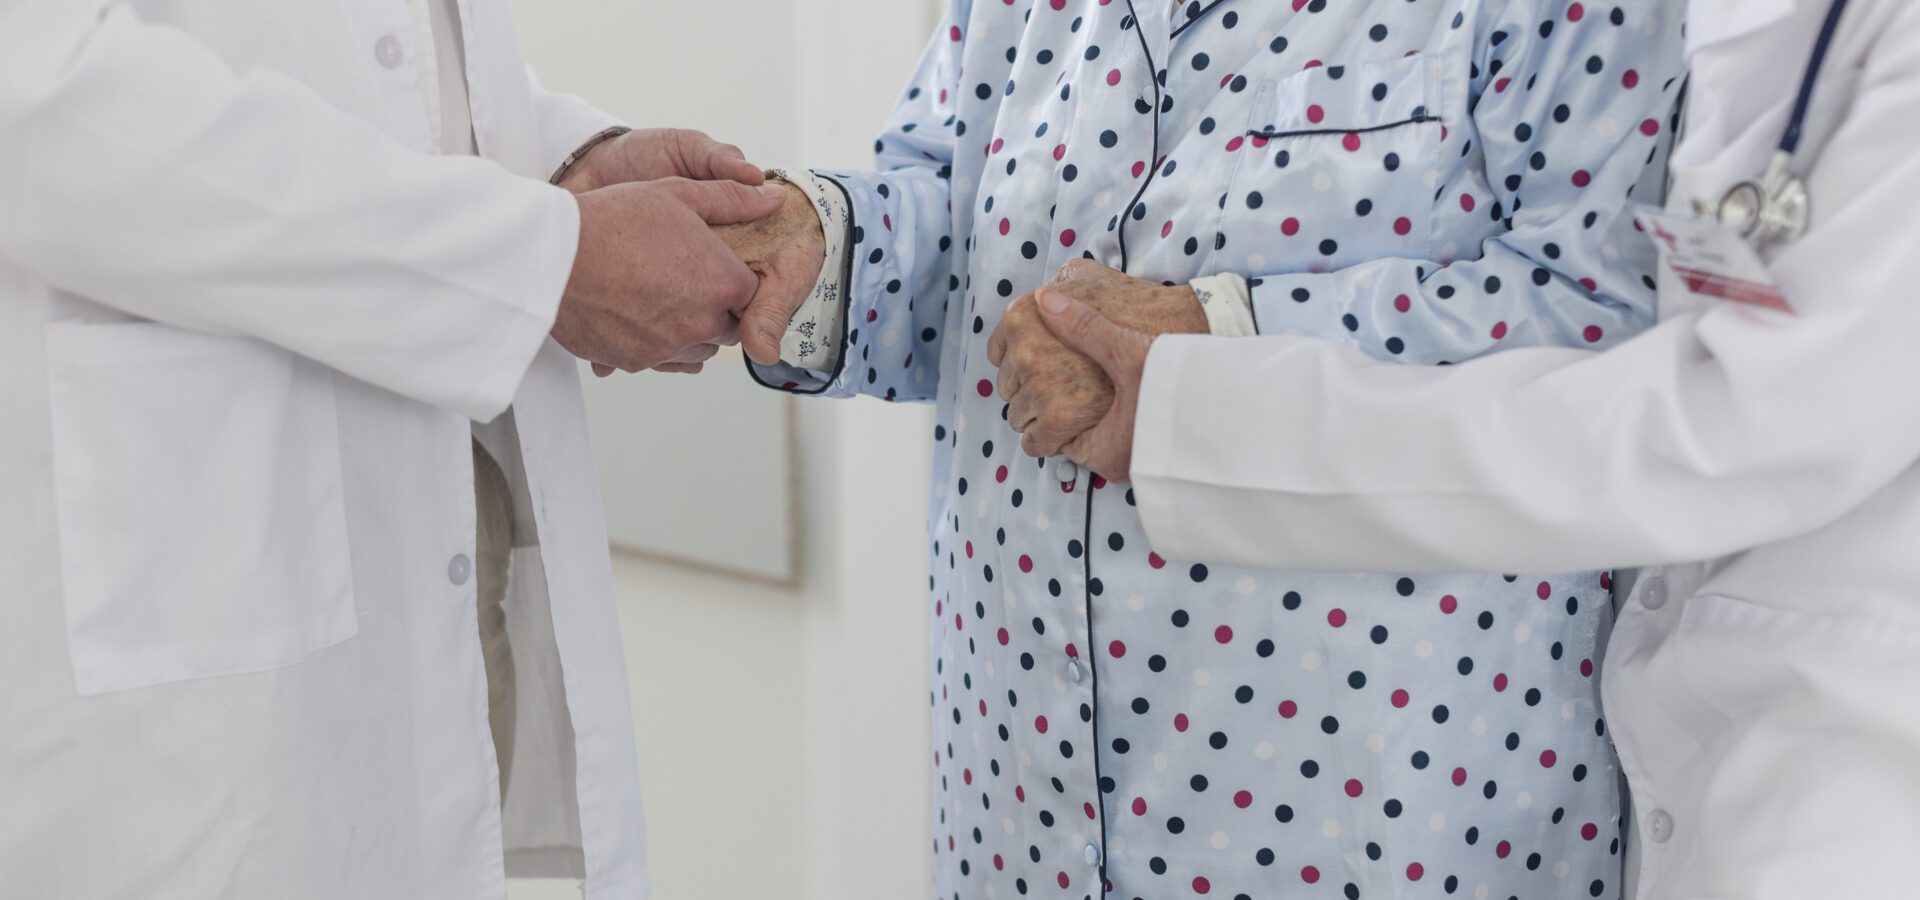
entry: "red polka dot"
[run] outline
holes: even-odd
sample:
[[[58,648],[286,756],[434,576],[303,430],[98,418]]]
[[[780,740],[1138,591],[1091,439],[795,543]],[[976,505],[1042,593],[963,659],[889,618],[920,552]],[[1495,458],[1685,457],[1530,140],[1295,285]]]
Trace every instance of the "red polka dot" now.
[[[1000,222],[998,227],[999,233],[1003,236],[1010,234],[1010,219],[1003,218]]]
[[[1164,239],[1169,236],[1173,227],[1173,222],[1169,220],[1163,224],[1161,235]]]
[[[1237,807],[1241,809],[1249,808],[1252,804],[1253,800],[1252,794],[1248,791],[1243,790],[1238,792],[1234,795],[1234,802]]]
[[[1315,866],[1307,866],[1302,868],[1300,875],[1301,879],[1306,883],[1311,884],[1317,883],[1320,878],[1320,872]]]
[[[1496,692],[1504,692],[1510,683],[1507,675],[1503,673],[1498,673],[1493,680],[1493,686]]]
[[[1600,326],[1587,326],[1583,331],[1583,337],[1586,342],[1591,343],[1597,343],[1602,340],[1604,336],[1604,332]]]
[[[1060,144],[1055,147],[1053,153],[1053,158],[1057,161],[1062,160],[1066,152],[1066,148],[1064,144]]]
[[[1452,783],[1456,786],[1464,786],[1468,774],[1464,768],[1457,768],[1453,770],[1451,777]]]
[[[1333,627],[1338,628],[1344,626],[1347,620],[1347,615],[1342,609],[1336,608],[1329,611],[1327,618],[1328,624]]]
[[[1049,723],[1045,716],[1037,716],[1034,722],[1034,727],[1037,733],[1046,734],[1049,728]]]
[[[1186,714],[1180,713],[1175,716],[1174,721],[1174,725],[1177,732],[1183,733],[1187,731],[1189,727],[1189,720]]]
[[[1401,294],[1396,297],[1394,301],[1394,306],[1396,310],[1402,313],[1406,313],[1410,311],[1411,304],[1410,299],[1407,295]]]
[[[1148,559],[1149,566],[1155,569],[1162,569],[1166,564],[1165,560],[1156,553],[1150,553]]]
[[[1284,718],[1290,719],[1296,715],[1298,710],[1297,705],[1293,700],[1287,700],[1280,703],[1278,707],[1279,714]]]
[[[1406,871],[1407,878],[1412,881],[1418,881],[1424,876],[1424,868],[1420,863],[1416,862],[1408,864]]]
[[[1550,598],[1552,590],[1549,582],[1545,581],[1540,581],[1536,587],[1536,594],[1539,599],[1546,600]]]
[[[1061,232],[1060,238],[1060,242],[1063,247],[1072,247],[1077,238],[1076,232],[1072,229],[1066,229]]]
[[[1133,178],[1137,179],[1145,172],[1145,165],[1144,161],[1136,161],[1131,168],[1131,174]]]
[[[1362,148],[1362,141],[1359,135],[1354,133],[1348,133],[1343,139],[1342,144],[1344,149],[1350,152],[1356,152]]]
[[[1512,848],[1510,841],[1502,840],[1496,846],[1496,856],[1501,859],[1505,859],[1511,854]]]
[[[1290,217],[1283,220],[1281,224],[1281,230],[1282,234],[1289,237],[1297,235],[1300,230],[1300,223],[1298,219]]]
[[[1580,832],[1581,836],[1584,840],[1591,841],[1597,837],[1598,833],[1598,829],[1596,825],[1592,823],[1586,823],[1581,827]]]
[[[977,385],[977,391],[981,397],[990,397],[993,392],[993,386],[990,380],[986,379],[981,379]]]
[[[949,32],[950,40],[954,42],[959,42],[963,40],[962,30],[956,25],[951,27]]]
[[[1209,880],[1203,876],[1196,876],[1192,881],[1192,887],[1195,893],[1200,894],[1206,894],[1210,892],[1211,886]]]
[[[1497,80],[1494,87],[1495,93],[1503,93],[1511,85],[1511,78],[1503,78]]]
[[[1316,104],[1309,106],[1306,112],[1307,119],[1310,123],[1317,124],[1321,123],[1325,116],[1324,109],[1320,106]]]
[[[999,643],[1003,646],[1009,645],[1010,641],[1010,635],[1007,629],[1003,627],[998,630],[997,637]]]
[[[1401,217],[1396,219],[1393,225],[1393,229],[1396,234],[1402,236],[1406,236],[1411,232],[1412,226],[1411,220],[1406,217]]]
[[[1557,755],[1552,749],[1542,751],[1539,757],[1540,764],[1544,767],[1548,768],[1552,768],[1555,764],[1557,760]]]
[[[1391,704],[1397,708],[1403,708],[1410,702],[1410,695],[1405,689],[1396,689],[1391,696]]]
[[[1110,643],[1108,650],[1111,656],[1115,658],[1122,658],[1125,656],[1127,649],[1123,641],[1115,640]]]
[[[1097,817],[1097,813],[1091,802],[1083,804],[1083,814],[1087,819],[1092,820]]]
[[[1007,466],[1001,464],[996,471],[996,483],[1003,483],[1007,480],[1009,473]]]
[[[1068,874],[1063,871],[1057,875],[1057,883],[1061,889],[1065,889],[1069,888],[1071,883]]]
[[[1148,809],[1146,801],[1142,798],[1137,797],[1132,801],[1131,808],[1132,813],[1137,816],[1144,816]]]
[[[1441,611],[1445,614],[1452,614],[1457,610],[1458,602],[1456,598],[1452,595],[1445,595],[1440,599],[1439,604]]]
[[[1591,659],[1582,659],[1580,666],[1580,670],[1583,677],[1592,677],[1594,670],[1594,666]]]
[[[1233,638],[1233,632],[1230,626],[1222,625],[1217,628],[1214,635],[1216,642],[1222,644],[1226,644],[1231,642]]]
[[[1473,212],[1476,207],[1476,202],[1474,197],[1470,194],[1462,194],[1459,201],[1461,208],[1468,213]]]
[[[1018,562],[1020,570],[1024,573],[1031,573],[1034,564],[1030,556],[1022,553]]]
[[[1630,90],[1636,88],[1640,81],[1638,70],[1628,69],[1622,77],[1622,87]]]
[[[1660,123],[1654,119],[1650,118],[1643,121],[1640,126],[1640,131],[1645,135],[1650,137],[1658,135],[1661,129]]]
[[[1004,871],[1004,862],[1002,856],[999,854],[995,854],[993,858],[993,865],[997,871]]]
[[[1350,779],[1345,782],[1344,788],[1346,793],[1349,797],[1356,798],[1360,797],[1363,792],[1363,783],[1356,779]]]
[[[1581,3],[1576,2],[1570,5],[1567,11],[1567,20],[1575,22],[1580,21],[1584,15],[1584,9]]]
[[[1586,170],[1578,170],[1573,173],[1571,181],[1574,186],[1578,188],[1584,188],[1590,185],[1592,178],[1591,174]]]
[[[1495,323],[1491,330],[1491,337],[1496,340],[1504,339],[1508,332],[1507,322],[1502,321]]]
[[[1109,86],[1117,86],[1122,79],[1122,73],[1117,68],[1110,71],[1106,77],[1106,81]]]

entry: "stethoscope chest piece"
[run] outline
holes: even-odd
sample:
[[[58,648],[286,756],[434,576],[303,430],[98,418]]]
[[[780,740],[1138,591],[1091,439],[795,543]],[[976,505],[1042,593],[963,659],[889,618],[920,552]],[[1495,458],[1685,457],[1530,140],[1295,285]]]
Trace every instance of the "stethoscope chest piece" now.
[[[1804,182],[1790,173],[1791,155],[1778,153],[1763,180],[1740,182],[1726,193],[1715,212],[1716,217],[1722,225],[1738,234],[1756,248],[1796,241],[1808,231],[1811,217],[1810,199]]]

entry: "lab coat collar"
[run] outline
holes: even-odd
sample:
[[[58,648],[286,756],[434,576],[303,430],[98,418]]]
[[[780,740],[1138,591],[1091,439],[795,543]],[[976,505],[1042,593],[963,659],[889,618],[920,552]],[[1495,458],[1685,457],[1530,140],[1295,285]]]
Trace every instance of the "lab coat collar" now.
[[[1706,47],[1735,40],[1762,30],[1789,16],[1800,3],[1814,2],[1814,0],[1692,0],[1687,29],[1687,53],[1691,55]]]

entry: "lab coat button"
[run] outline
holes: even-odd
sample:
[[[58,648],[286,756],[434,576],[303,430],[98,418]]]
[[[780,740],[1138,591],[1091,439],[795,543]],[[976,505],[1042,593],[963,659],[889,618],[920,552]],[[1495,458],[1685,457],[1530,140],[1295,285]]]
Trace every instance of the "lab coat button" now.
[[[1101,856],[1100,848],[1090,842],[1085,849],[1085,860],[1090,867],[1096,867],[1100,864]]]
[[[464,586],[468,581],[472,571],[471,559],[465,553],[455,555],[448,564],[447,572],[450,582],[456,586]]]
[[[1656,577],[1648,581],[1642,592],[1641,601],[1644,608],[1651,611],[1657,611],[1664,607],[1668,600],[1668,594],[1666,582],[1663,578]]]
[[[379,39],[375,47],[376,60],[383,66],[390,69],[398,68],[404,61],[405,55],[404,50],[399,40],[390,34]]]
[[[1674,822],[1670,814],[1663,810],[1655,810],[1649,814],[1647,822],[1647,833],[1650,840],[1657,843],[1665,843],[1673,836]]]
[[[1082,682],[1084,677],[1083,667],[1075,660],[1069,660],[1067,667],[1067,671],[1069,678],[1073,683],[1078,684]]]

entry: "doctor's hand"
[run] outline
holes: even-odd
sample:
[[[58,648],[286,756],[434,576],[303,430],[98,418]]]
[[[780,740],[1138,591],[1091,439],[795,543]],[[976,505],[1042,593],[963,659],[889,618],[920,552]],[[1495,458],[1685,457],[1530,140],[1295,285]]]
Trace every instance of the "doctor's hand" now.
[[[581,221],[578,252],[551,336],[576,356],[596,364],[596,372],[611,369],[634,372],[657,367],[687,372],[710,356],[719,345],[736,342],[737,315],[754,297],[759,280],[709,228],[754,221],[778,211],[782,197],[777,187],[749,187],[735,182],[672,180],[616,185],[577,195]]]
[[[742,151],[736,146],[720,143],[702,132],[683,129],[648,129],[632,131],[596,145],[569,169],[558,184],[576,194],[622,183],[651,181],[675,177],[703,181],[729,180],[752,186],[761,185],[765,180],[763,171],[745,160]]]
[[[780,210],[756,222],[716,229],[717,233],[759,278],[759,287],[750,305],[740,316],[740,341],[747,356],[758,365],[772,365],[780,360],[780,344],[794,313],[810,294],[818,280],[825,261],[826,245],[819,214],[805,193],[789,183],[778,181],[773,183],[784,193]]]
[[[1168,286],[1139,279],[1083,258],[1068,262],[1041,292],[1025,295],[1010,305],[987,345],[988,361],[999,369],[996,380],[1001,397],[1009,403],[1007,423],[1022,436],[1022,450],[1040,458],[1061,453],[1074,439],[1101,422],[1116,401],[1115,384],[1098,363],[1069,346],[1047,326],[1036,296],[1050,289],[1071,297],[1119,325],[1150,337],[1165,333],[1206,333],[1209,329],[1205,313],[1194,291],[1186,285]],[[1103,477],[1120,480],[1102,470]]]
[[[1123,483],[1130,480],[1131,451],[1141,383],[1153,336],[1118,325],[1088,305],[1061,291],[1043,288],[1035,303],[1045,327],[1071,350],[1096,363],[1113,386],[1113,398],[1102,416],[1089,428],[1065,444],[1064,455],[1112,482]]]

